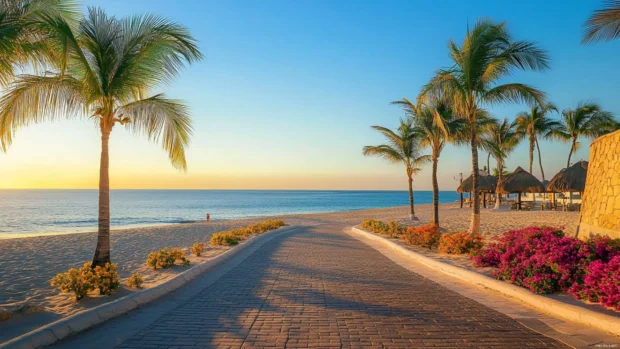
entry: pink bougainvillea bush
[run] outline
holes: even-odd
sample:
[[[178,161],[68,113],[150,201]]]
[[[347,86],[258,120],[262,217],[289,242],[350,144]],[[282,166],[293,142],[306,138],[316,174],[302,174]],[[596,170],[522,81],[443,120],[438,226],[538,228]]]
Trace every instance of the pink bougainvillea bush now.
[[[620,310],[620,240],[606,237],[595,237],[585,241],[566,236],[560,229],[549,227],[529,227],[524,229],[509,231],[496,237],[494,242],[488,244],[482,249],[471,254],[475,266],[496,267],[495,277],[527,288],[536,293],[545,294],[561,291],[573,294],[576,298],[599,302],[606,306],[614,307]]]

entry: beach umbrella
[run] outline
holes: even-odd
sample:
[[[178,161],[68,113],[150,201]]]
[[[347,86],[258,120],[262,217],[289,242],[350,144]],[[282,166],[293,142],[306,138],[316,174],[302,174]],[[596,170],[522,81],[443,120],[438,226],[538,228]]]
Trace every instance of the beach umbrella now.
[[[587,173],[588,163],[587,161],[579,161],[573,165],[560,171],[559,173],[554,176],[546,187],[546,191],[559,193],[566,192],[584,192]]]
[[[479,178],[479,192],[483,194],[483,206],[486,207],[486,193],[491,193],[495,191],[497,184],[497,179],[495,176],[485,175],[481,175]],[[457,193],[471,192],[473,189],[473,178],[474,177],[470,176],[466,179],[465,179],[457,189]]]
[[[499,182],[497,190],[499,194],[503,194],[518,193],[518,206],[521,210],[521,193],[540,193],[545,192],[545,188],[541,182],[534,176],[520,167],[516,167],[518,168],[512,173],[504,178]]]

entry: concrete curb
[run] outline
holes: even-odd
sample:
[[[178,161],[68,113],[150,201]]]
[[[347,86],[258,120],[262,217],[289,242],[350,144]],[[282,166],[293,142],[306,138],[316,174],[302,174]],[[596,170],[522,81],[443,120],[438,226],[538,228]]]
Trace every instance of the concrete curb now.
[[[376,234],[352,227],[349,234],[359,239],[364,238],[379,242],[390,249],[426,266],[443,273],[475,285],[497,291],[504,295],[515,298],[549,314],[592,327],[600,329],[620,336],[620,318],[595,312],[584,308],[532,293],[524,288],[449,264],[444,263],[422,255]]]
[[[15,338],[0,345],[0,349],[34,349],[51,345],[66,337],[71,336],[151,302],[179,288],[207,271],[212,269],[259,242],[265,242],[274,238],[277,233],[283,233],[298,227],[290,226],[271,231],[254,237],[241,244],[230,249],[210,260],[193,267],[157,286],[140,291],[111,302],[95,307],[56,321]]]

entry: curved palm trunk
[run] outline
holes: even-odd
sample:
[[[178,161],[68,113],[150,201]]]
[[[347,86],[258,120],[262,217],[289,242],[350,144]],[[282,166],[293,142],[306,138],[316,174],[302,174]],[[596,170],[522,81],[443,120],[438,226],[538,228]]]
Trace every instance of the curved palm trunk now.
[[[469,231],[472,234],[479,234],[480,230],[480,216],[479,183],[478,149],[478,144],[475,115],[471,120],[471,142],[472,160],[473,192],[473,201],[472,218]]]
[[[111,132],[111,128],[106,126],[102,123],[101,130],[102,134],[101,138],[102,144],[100,167],[99,197],[98,235],[96,248],[92,263],[93,267],[98,266],[102,266],[111,261],[110,256],[110,200],[109,177],[109,153],[108,149],[109,137]]]
[[[436,150],[433,150],[432,159],[432,175],[433,197],[433,223],[439,226],[439,217],[438,208],[439,210],[438,204],[439,206],[438,200],[439,190],[437,176],[438,159],[438,155],[436,154]]]
[[[571,157],[572,155],[575,150],[576,142],[577,138],[573,138],[571,147],[570,152],[568,157],[567,166],[566,165],[567,169],[570,165],[570,163]]]
[[[535,140],[536,144],[536,146],[538,153],[539,164],[541,172],[542,177],[542,181],[546,180],[545,179],[544,169],[543,168],[541,154],[538,139],[537,141],[537,137]]]
[[[487,167],[488,175],[491,175],[492,172],[490,168],[490,159],[491,153],[489,152],[487,156]]]
[[[410,214],[410,219],[414,220],[415,218],[414,205],[414,201],[412,184],[413,180],[412,175],[409,175],[408,173],[408,186],[409,194]]]
[[[529,142],[529,173],[532,174],[533,174],[533,170],[534,152],[534,138],[532,137],[530,137]]]

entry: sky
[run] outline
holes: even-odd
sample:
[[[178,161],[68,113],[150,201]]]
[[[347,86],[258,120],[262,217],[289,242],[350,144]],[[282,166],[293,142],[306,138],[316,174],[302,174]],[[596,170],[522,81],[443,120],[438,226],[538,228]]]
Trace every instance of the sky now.
[[[582,25],[593,11],[603,5],[597,1],[480,1],[357,1],[303,0],[299,1],[121,0],[87,0],[82,5],[100,7],[118,17],[148,12],[160,14],[187,26],[198,41],[206,59],[183,70],[171,84],[159,90],[190,105],[195,131],[187,153],[188,173],[174,169],[159,146],[117,127],[110,138],[110,172],[112,189],[355,189],[398,190],[407,188],[404,167],[362,155],[362,146],[382,144],[382,137],[370,128],[371,124],[395,128],[404,112],[389,102],[406,97],[413,99],[438,68],[449,66],[447,40],[462,41],[468,25],[480,18],[505,21],[516,39],[537,41],[552,57],[551,71],[516,73],[502,81],[528,83],[546,92],[550,100],[561,109],[574,108],[579,101],[591,101],[620,116],[618,57],[620,53],[620,40],[581,47]],[[100,136],[92,121],[66,120],[30,126],[18,131],[7,153],[0,153],[0,188],[98,188]],[[466,148],[447,147],[439,159],[439,184],[441,190],[453,190],[458,186],[457,175],[471,173],[471,152]],[[541,147],[547,180],[565,166],[569,144],[541,141]],[[513,119],[518,112],[529,109],[524,104],[509,104],[488,108],[495,117]],[[507,168],[528,167],[528,146],[524,141],[507,160]],[[431,189],[430,165],[414,179],[415,190]],[[572,159],[588,159],[589,140],[582,140],[584,145]],[[486,153],[480,152],[481,168],[486,162]],[[537,164],[533,173],[541,178]]]

